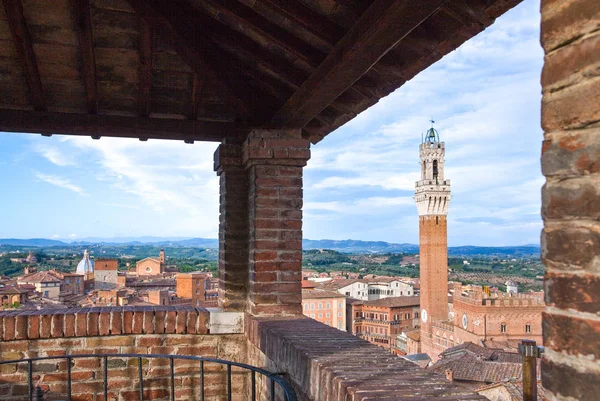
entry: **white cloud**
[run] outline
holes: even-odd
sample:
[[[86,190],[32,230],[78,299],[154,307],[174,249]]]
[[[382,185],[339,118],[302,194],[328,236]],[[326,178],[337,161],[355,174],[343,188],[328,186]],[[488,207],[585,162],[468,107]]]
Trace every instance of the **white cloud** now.
[[[83,196],[89,196],[85,190],[78,186],[73,184],[67,179],[62,177],[51,175],[46,174],[38,172],[35,172],[35,176],[39,179],[45,182],[50,184],[79,194]]]
[[[57,148],[53,146],[36,142],[33,148],[36,152],[40,154],[49,161],[54,164],[61,167],[70,166],[75,166],[76,164],[74,160],[70,159],[66,156]]]

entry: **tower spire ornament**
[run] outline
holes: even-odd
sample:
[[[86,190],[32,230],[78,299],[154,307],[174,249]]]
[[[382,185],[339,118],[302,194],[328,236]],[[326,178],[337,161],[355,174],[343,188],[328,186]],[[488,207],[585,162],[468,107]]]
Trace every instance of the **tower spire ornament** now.
[[[420,155],[421,179],[416,182],[415,200],[417,207],[419,218],[420,252],[421,310],[421,352],[429,354],[433,358],[438,356],[433,343],[433,322],[448,321],[447,295],[448,291],[447,234],[447,216],[450,199],[450,180],[445,179],[444,172],[445,143],[440,141],[439,133],[433,126],[435,120],[431,119],[431,128],[427,130],[426,134],[419,147]]]

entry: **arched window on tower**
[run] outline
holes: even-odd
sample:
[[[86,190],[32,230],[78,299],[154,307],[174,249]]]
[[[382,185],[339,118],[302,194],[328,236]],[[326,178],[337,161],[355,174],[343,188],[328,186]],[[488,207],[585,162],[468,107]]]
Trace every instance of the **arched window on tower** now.
[[[438,162],[439,161],[435,160],[433,162],[433,178],[436,182],[437,184],[438,176]]]
[[[426,171],[427,167],[426,165],[426,161],[423,161],[422,172],[422,180],[425,180],[427,178],[426,175]]]

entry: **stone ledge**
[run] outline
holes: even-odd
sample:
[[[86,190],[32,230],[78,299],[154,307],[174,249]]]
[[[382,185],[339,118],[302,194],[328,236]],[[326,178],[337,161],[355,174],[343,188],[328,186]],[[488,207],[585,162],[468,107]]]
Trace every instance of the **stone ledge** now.
[[[407,399],[456,401],[461,400],[488,400],[475,393],[458,388],[446,380],[444,376],[421,369],[410,362],[391,354],[376,346],[349,334],[302,316],[282,318],[265,318],[246,316],[245,323],[246,334],[251,344],[258,348],[293,384],[301,399],[308,399],[316,401],[342,401],[346,400],[361,401],[385,398],[390,401]]]
[[[206,309],[187,306],[125,306],[117,307],[73,308],[61,310],[42,310],[6,311],[0,312],[0,341],[27,340],[51,338],[101,336],[128,334],[209,334],[208,324],[209,318],[209,313]]]

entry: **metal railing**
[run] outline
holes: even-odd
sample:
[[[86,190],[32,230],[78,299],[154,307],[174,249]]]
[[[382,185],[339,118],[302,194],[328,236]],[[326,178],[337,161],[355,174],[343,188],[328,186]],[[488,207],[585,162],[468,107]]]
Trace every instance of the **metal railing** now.
[[[175,360],[190,360],[199,362],[200,386],[200,401],[205,401],[205,363],[212,363],[226,365],[227,377],[227,400],[232,401],[232,367],[237,367],[249,371],[251,375],[250,393],[250,400],[257,401],[257,373],[269,379],[268,385],[269,401],[275,401],[276,383],[283,392],[286,401],[298,401],[295,392],[290,384],[282,377],[282,373],[272,373],[260,368],[241,363],[212,358],[183,355],[149,354],[78,354],[74,355],[54,356],[31,358],[16,360],[0,361],[0,366],[12,364],[27,364],[28,401],[41,401],[43,396],[40,387],[33,385],[34,362],[53,360],[67,360],[67,401],[71,401],[72,374],[71,370],[73,360],[81,358],[99,358],[103,360],[103,390],[104,400],[108,400],[109,366],[109,358],[118,358],[137,359],[137,365],[139,384],[139,400],[144,401],[143,359],[168,359],[170,367],[170,400],[175,401]]]

